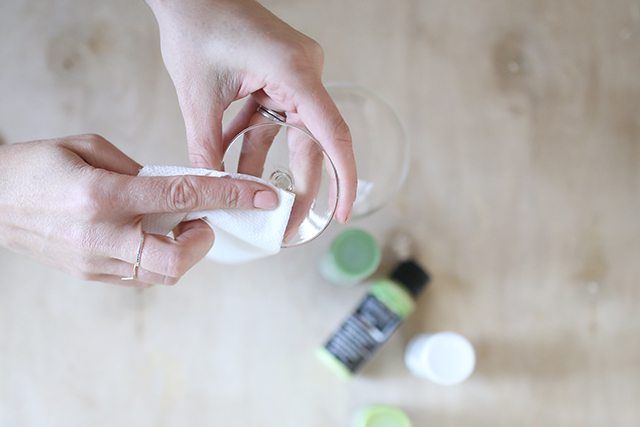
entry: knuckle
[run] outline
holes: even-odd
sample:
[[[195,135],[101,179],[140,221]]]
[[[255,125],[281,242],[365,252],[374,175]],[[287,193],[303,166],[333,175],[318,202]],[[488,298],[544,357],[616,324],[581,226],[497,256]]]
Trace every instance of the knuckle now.
[[[316,40],[306,36],[304,36],[299,40],[294,49],[291,49],[292,54],[303,55],[305,59],[314,61],[323,60],[324,56],[324,51],[322,47]]]
[[[187,211],[192,210],[198,207],[200,203],[199,196],[194,178],[190,176],[180,176],[174,178],[169,185],[165,198],[171,211]]]
[[[93,146],[102,145],[108,142],[107,141],[104,137],[100,135],[91,133],[90,134],[86,134],[81,136],[81,137],[88,145]]]
[[[236,208],[240,205],[241,191],[239,187],[233,184],[229,184],[231,185],[227,185],[223,193],[223,199],[222,201],[225,207]]]
[[[74,231],[69,231],[68,242],[77,248],[75,268],[85,271],[95,271],[99,263],[98,259],[113,245],[107,243],[110,231],[101,224],[85,224],[79,227]]]
[[[80,256],[78,260],[76,260],[76,268],[83,274],[93,274],[94,272],[94,263],[92,258],[86,255],[82,255],[84,256]]]
[[[352,141],[351,140],[351,132],[349,126],[345,120],[341,119],[336,122],[334,130],[334,134],[336,138],[340,143],[347,144],[351,145]]]
[[[322,46],[314,39],[308,38],[305,44],[306,51],[307,51],[309,56],[313,59],[320,62],[324,62],[324,50]]]
[[[98,218],[103,214],[106,207],[105,202],[104,191],[102,187],[98,184],[97,180],[93,180],[84,183],[78,192],[76,204],[78,207],[79,212],[82,217],[89,220],[94,220]]]
[[[308,37],[304,37],[293,44],[288,44],[282,52],[281,56],[284,64],[287,64],[289,68],[296,70],[311,70],[320,71],[324,62],[324,51],[321,45],[316,41]]]
[[[73,266],[76,270],[85,271],[95,271],[96,261],[96,257],[100,255],[101,244],[101,240],[100,236],[102,232],[101,227],[90,224],[82,224],[70,230],[64,238],[65,245],[70,246],[75,249],[68,254],[72,257],[73,262]]]
[[[94,232],[85,232],[80,236],[80,240],[78,246],[82,250],[85,255],[81,259],[80,265],[83,269],[90,270],[93,266],[92,261],[87,258],[100,253],[100,247],[99,240]]]

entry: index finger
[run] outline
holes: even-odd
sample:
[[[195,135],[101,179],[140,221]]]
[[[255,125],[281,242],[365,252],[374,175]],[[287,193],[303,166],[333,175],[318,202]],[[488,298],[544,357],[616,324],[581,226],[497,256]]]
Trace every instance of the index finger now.
[[[351,135],[348,126],[342,117],[337,107],[324,87],[320,83],[298,96],[296,103],[296,107],[298,115],[309,130],[320,142],[335,165],[338,173],[339,200],[336,215],[340,222],[345,223],[349,220],[356,195],[357,181],[356,165],[352,145]]]

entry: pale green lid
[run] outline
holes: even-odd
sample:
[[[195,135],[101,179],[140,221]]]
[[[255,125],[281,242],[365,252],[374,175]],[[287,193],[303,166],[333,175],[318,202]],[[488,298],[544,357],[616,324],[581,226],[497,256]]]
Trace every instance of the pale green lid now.
[[[353,427],[411,427],[412,425],[410,420],[406,414],[401,410],[395,407],[380,405],[374,405],[365,408],[358,412],[354,420]]]
[[[375,272],[380,262],[381,255],[380,248],[376,240],[371,234],[364,230],[360,229],[348,229],[340,234],[334,239],[328,252],[325,256],[321,265],[321,272],[326,279],[337,284],[349,284],[356,283],[365,279]]]
[[[340,379],[346,380],[351,378],[352,374],[346,366],[341,362],[331,353],[325,348],[321,347],[316,350],[316,356],[319,361],[330,370],[336,374]]]

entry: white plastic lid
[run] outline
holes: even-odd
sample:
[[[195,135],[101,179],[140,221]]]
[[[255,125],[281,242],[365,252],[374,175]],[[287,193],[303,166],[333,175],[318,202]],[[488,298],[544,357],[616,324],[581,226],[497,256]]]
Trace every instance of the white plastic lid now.
[[[475,367],[475,351],[468,339],[461,335],[453,332],[442,332],[429,335],[419,335],[410,342],[407,348],[405,356],[405,362],[409,370],[417,376],[423,377],[442,385],[451,385],[458,384],[464,381],[472,374]]]

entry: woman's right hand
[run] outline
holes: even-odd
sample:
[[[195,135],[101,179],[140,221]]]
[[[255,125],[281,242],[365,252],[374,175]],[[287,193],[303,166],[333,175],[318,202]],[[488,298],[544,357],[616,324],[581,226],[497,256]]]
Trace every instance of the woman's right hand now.
[[[163,60],[175,86],[186,127],[189,152],[194,166],[218,169],[221,164],[226,146],[233,137],[260,116],[255,110],[258,104],[270,109],[286,113],[288,123],[304,126],[320,142],[335,165],[339,187],[336,219],[343,223],[348,222],[356,195],[357,184],[356,167],[349,129],[322,82],[324,55],[319,44],[282,21],[255,0],[147,0],[159,24]],[[223,133],[222,124],[223,113],[232,102],[247,97],[247,103]],[[297,201],[300,213],[304,211],[301,203]]]
[[[157,284],[172,285],[208,252],[214,241],[213,231],[201,220],[181,223],[174,231],[175,238],[147,234],[136,281],[121,281],[122,277],[130,276],[135,262],[140,238],[142,215],[152,213],[174,213],[226,208],[250,208],[273,209],[278,205],[277,194],[268,187],[255,182],[224,178],[187,176],[173,177],[136,177],[141,166],[103,138],[95,135],[83,135],[59,139],[0,146],[0,245],[25,254],[87,280],[142,286]]]

